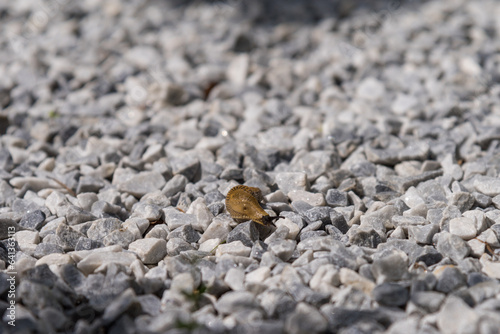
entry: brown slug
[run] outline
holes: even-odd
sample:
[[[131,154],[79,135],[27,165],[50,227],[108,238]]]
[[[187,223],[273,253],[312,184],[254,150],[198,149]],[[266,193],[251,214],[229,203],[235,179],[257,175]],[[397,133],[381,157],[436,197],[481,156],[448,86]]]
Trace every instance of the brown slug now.
[[[226,207],[232,218],[236,220],[250,220],[266,226],[272,224],[275,219],[282,218],[278,216],[272,218],[267,212],[262,209],[259,202],[263,200],[263,197],[260,189],[255,187],[251,187],[243,185],[239,185],[232,188],[228,193],[226,197]]]

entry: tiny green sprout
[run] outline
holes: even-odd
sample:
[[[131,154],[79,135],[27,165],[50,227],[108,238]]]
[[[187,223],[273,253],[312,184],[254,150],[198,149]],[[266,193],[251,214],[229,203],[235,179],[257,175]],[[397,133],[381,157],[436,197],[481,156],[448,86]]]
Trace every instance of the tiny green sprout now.
[[[176,324],[176,328],[179,329],[186,329],[190,331],[192,331],[200,327],[200,326],[197,322],[193,321],[185,321],[178,319],[177,318]]]
[[[48,117],[54,119],[52,118],[56,118],[60,116],[56,110],[53,109],[49,111],[48,116]]]

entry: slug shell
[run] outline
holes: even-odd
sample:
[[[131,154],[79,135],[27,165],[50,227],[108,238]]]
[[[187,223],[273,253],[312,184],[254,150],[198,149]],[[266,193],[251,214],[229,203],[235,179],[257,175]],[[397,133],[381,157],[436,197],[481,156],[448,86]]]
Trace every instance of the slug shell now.
[[[268,213],[262,209],[259,203],[263,198],[260,189],[258,188],[241,185],[232,188],[228,193],[226,197],[226,207],[232,218],[236,220],[252,220],[263,225],[267,225],[271,223],[274,217],[270,217]]]

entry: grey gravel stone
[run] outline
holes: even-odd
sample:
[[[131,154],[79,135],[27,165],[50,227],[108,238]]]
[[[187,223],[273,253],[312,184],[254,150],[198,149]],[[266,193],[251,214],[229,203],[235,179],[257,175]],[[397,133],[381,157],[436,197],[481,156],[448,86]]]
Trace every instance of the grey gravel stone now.
[[[445,298],[445,294],[439,292],[431,291],[419,291],[411,294],[411,301],[418,306],[430,313],[434,313],[434,312],[438,311]]]
[[[316,309],[305,303],[299,303],[296,308],[294,312],[288,317],[285,325],[285,329],[290,333],[322,332],[327,328],[327,321],[320,312]]]
[[[72,228],[64,224],[60,224],[56,231],[56,234],[59,238],[65,250],[74,250],[80,238],[85,238],[84,234],[78,232]]]
[[[423,244],[431,244],[433,239],[434,235],[439,232],[439,227],[435,224],[429,224],[421,226],[408,226],[408,239],[414,240],[418,243]]]
[[[388,250],[378,254],[374,259],[371,269],[373,275],[379,283],[386,282],[397,281],[403,279],[407,274],[408,262],[408,258],[404,252],[395,250],[391,251]]]
[[[462,274],[458,268],[454,267],[446,267],[443,271],[439,273],[436,288],[437,291],[445,293],[449,293],[461,287],[466,285],[466,277]]]
[[[475,202],[475,199],[473,195],[467,192],[459,191],[461,192],[454,192],[450,201],[450,204],[453,205],[457,206],[460,211],[463,212],[468,210],[472,207]]]
[[[167,239],[176,238],[180,238],[184,240],[189,243],[196,243],[200,238],[199,234],[195,231],[191,225],[184,225],[174,230],[169,234]]]
[[[42,226],[43,227],[45,220],[46,216],[44,212],[41,210],[35,210],[23,216],[24,217],[20,220],[19,225],[31,229],[40,230]]]
[[[62,247],[56,244],[48,243],[41,243],[36,246],[33,256],[34,257],[38,259],[42,258],[46,255],[56,253],[64,253],[64,251]]]
[[[455,261],[461,260],[468,255],[470,250],[466,242],[459,237],[449,233],[443,232],[438,234],[437,243],[437,250],[444,256],[449,257]]]
[[[343,207],[348,205],[348,198],[347,194],[336,189],[329,189],[325,197],[326,202],[329,206],[336,207]]]
[[[137,296],[137,301],[140,305],[143,312],[152,316],[156,316],[160,313],[160,309],[161,303],[160,299],[156,296],[152,294],[147,294],[143,295]]]
[[[475,204],[482,208],[485,208],[489,206],[492,202],[492,200],[490,196],[485,195],[478,192],[474,192],[473,191],[472,196],[474,196],[475,202]]]
[[[409,297],[408,290],[404,287],[398,284],[394,283],[384,283],[375,287],[372,292],[373,297],[379,304],[391,307],[396,307],[400,306],[405,305]]]
[[[79,238],[75,246],[75,251],[86,250],[91,250],[97,248],[103,247],[104,245],[103,243],[88,238],[82,237],[80,238]]]
[[[381,235],[375,230],[371,229],[367,231],[359,229],[356,229],[349,237],[349,242],[356,245],[365,247],[376,248],[383,240]]]
[[[197,157],[195,152],[186,152],[188,153],[178,156],[172,157],[171,163],[172,167],[172,171],[175,175],[180,174],[185,176],[189,180],[193,180],[199,171],[200,167],[200,162]]]
[[[88,176],[84,176],[79,179],[79,182],[76,191],[79,195],[80,193],[93,192],[97,192],[102,188],[105,186],[105,182],[101,179],[96,177]]]
[[[169,256],[173,256],[178,255],[185,251],[194,250],[194,247],[190,244],[188,243],[184,240],[180,238],[171,238],[167,243],[167,252]]]
[[[186,184],[188,183],[188,179],[184,175],[180,174],[176,175],[174,175],[165,185],[162,190],[162,193],[169,197],[173,196],[180,192],[182,192],[185,188]]]
[[[128,217],[128,214],[123,214],[123,209],[121,206],[107,202],[102,200],[98,200],[92,204],[91,211],[93,215],[97,217],[104,218],[112,217],[120,219],[120,215],[124,218]]]
[[[117,230],[121,228],[121,221],[115,218],[100,218],[102,219],[95,220],[90,227],[87,232],[87,236],[91,239],[102,242],[105,237],[113,231]]]
[[[254,222],[249,221],[244,223],[238,224],[227,236],[227,242],[229,243],[233,241],[241,241],[245,246],[252,247],[254,243],[259,237],[259,232],[256,227]]]

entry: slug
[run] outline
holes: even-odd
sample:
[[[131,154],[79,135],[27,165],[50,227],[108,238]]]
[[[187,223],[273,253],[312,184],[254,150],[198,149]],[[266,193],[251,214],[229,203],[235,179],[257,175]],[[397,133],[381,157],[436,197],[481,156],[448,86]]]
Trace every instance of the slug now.
[[[259,202],[263,200],[263,197],[260,189],[255,187],[250,187],[243,185],[239,185],[232,188],[228,193],[226,197],[226,207],[232,218],[236,220],[251,220],[264,226],[273,225],[273,221],[281,217],[278,216],[272,217],[265,211],[261,207]]]

